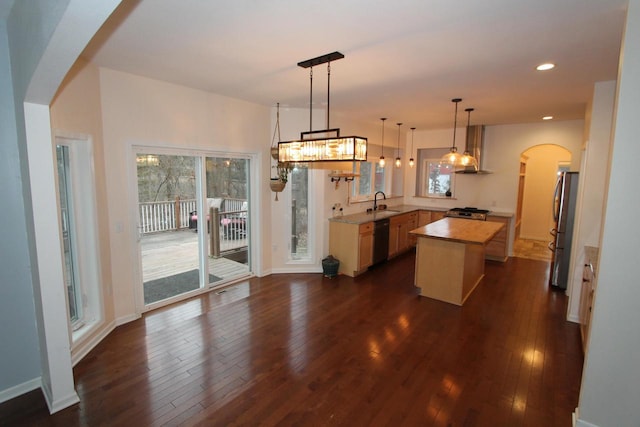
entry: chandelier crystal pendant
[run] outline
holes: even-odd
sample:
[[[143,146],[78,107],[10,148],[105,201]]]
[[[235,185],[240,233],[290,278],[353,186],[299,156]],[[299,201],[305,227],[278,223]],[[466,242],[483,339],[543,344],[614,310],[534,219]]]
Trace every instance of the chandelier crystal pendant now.
[[[461,159],[461,165],[467,168],[473,168],[476,172],[478,169],[478,163],[475,157],[470,154],[469,151],[465,150]],[[467,134],[470,129],[470,115],[474,108],[467,108],[464,110],[468,113],[467,130]],[[468,133],[467,136],[468,139]]]
[[[449,153],[445,154],[441,159],[441,163],[446,163],[450,164],[454,166],[461,166],[462,155],[457,152],[456,144],[457,113],[458,109],[458,103],[463,100],[460,98],[455,98],[451,100],[455,105],[454,125],[453,130],[453,143]]]
[[[308,132],[301,132],[299,140],[278,142],[278,161],[283,162],[316,162],[339,161],[367,161],[367,138],[356,136],[340,136],[340,128],[331,129],[329,124],[330,110],[330,62],[341,59],[345,56],[338,51],[311,59],[299,62],[298,66],[310,69],[310,124]],[[327,98],[326,129],[313,131],[312,123],[313,66],[327,63]],[[332,133],[335,136],[327,136]]]
[[[381,151],[381,155],[379,159],[379,166],[383,168],[384,168],[385,164],[384,149],[384,125],[387,118],[381,118],[382,124],[382,133],[381,142],[382,146]]]
[[[397,156],[395,160],[395,166],[396,168],[400,168],[401,167],[400,148],[400,128],[403,123],[397,123],[398,127],[398,132],[397,151]]]
[[[409,162],[409,166],[412,167],[414,166],[413,150],[414,136],[415,127],[412,127],[411,129],[412,133],[411,140],[411,149]]]

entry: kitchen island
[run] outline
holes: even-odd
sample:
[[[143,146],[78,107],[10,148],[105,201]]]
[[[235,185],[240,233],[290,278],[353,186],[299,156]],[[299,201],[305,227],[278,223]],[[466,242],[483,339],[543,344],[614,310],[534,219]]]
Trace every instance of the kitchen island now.
[[[505,225],[503,223],[455,218],[445,218],[410,231],[410,233],[418,237],[415,268],[415,286],[421,289],[420,295],[461,306],[484,276],[485,246]]]

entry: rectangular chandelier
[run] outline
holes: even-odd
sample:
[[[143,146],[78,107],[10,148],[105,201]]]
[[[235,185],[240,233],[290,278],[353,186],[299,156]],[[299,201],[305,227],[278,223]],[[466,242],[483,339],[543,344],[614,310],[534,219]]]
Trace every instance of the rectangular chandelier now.
[[[302,132],[300,140],[281,142],[278,143],[278,158],[279,162],[299,162],[334,161],[366,161],[367,157],[367,138],[355,136],[339,136],[339,129],[332,129],[320,131]],[[304,134],[334,132],[338,131],[336,137],[304,139]]]
[[[278,162],[315,162],[338,161],[367,161],[367,138],[355,136],[345,136],[341,137],[339,128],[331,129],[329,124],[330,102],[330,62],[344,58],[343,54],[338,51],[300,62],[297,65],[303,68],[310,68],[310,123],[308,132],[301,132],[300,140],[282,142],[278,142]],[[327,63],[327,112],[326,129],[313,131],[312,122],[312,110],[313,76],[312,67]]]

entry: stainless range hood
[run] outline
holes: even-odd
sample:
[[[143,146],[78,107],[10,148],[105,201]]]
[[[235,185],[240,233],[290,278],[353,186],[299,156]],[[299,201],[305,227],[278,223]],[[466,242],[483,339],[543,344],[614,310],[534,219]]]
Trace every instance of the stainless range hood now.
[[[485,126],[483,125],[471,125],[467,127],[467,132],[466,137],[465,150],[477,160],[478,170],[477,170],[472,166],[465,167],[464,169],[456,171],[456,173],[467,174],[488,174],[492,172],[483,169],[484,140]]]

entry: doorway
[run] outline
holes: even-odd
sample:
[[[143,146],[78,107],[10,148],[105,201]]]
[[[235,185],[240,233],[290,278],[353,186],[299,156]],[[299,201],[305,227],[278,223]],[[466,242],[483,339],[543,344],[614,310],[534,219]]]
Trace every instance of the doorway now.
[[[548,232],[553,226],[553,194],[559,167],[565,167],[571,163],[571,152],[563,147],[551,144],[543,144],[531,147],[521,153],[519,169],[520,170],[516,214],[516,238],[514,244],[514,256],[527,258],[547,260],[551,260],[551,252],[547,247],[551,237]]]
[[[137,189],[138,246],[144,307],[148,310],[185,298],[210,288],[219,287],[237,278],[250,275],[249,181],[250,159],[238,158],[134,148],[136,165]]]

